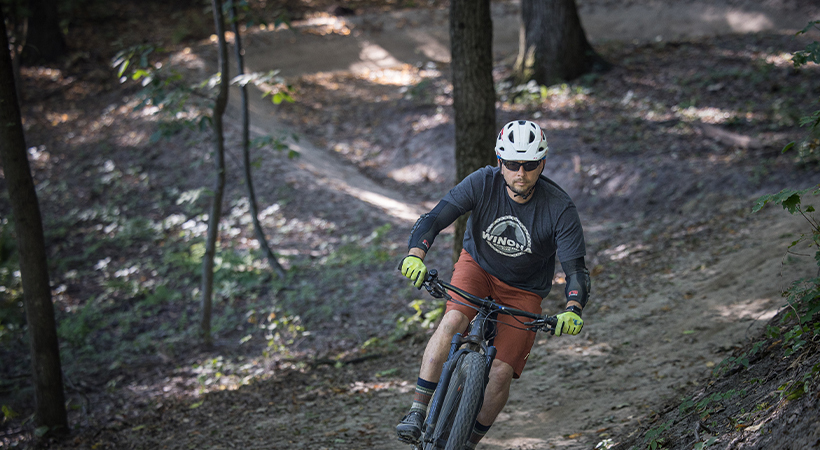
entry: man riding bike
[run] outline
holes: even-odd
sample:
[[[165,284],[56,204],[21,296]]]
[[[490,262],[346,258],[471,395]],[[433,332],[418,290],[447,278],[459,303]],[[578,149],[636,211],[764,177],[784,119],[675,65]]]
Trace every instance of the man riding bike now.
[[[574,204],[567,193],[551,180],[542,175],[548,150],[546,134],[532,121],[518,120],[506,124],[499,133],[495,148],[499,166],[481,168],[468,176],[450,191],[433,210],[419,218],[411,231],[408,254],[401,262],[399,270],[419,288],[428,272],[423,260],[438,234],[460,216],[471,211],[463,241],[463,249],[455,266],[450,284],[480,297],[492,297],[497,303],[541,315],[541,302],[551,289],[557,256],[566,275],[566,311],[558,315],[555,335],[579,333],[584,325],[581,315],[590,293],[590,278],[585,263],[585,243],[581,223]],[[395,428],[402,442],[415,443],[419,440],[428,404],[436,387],[454,335],[465,331],[476,311],[466,306],[448,302],[445,314],[425,349],[411,409]],[[500,325],[493,343],[498,350],[490,372],[484,400],[467,447],[472,450],[489,429],[507,401],[512,378],[520,378],[536,334],[516,327]],[[511,324],[512,318],[500,314],[497,320]]]

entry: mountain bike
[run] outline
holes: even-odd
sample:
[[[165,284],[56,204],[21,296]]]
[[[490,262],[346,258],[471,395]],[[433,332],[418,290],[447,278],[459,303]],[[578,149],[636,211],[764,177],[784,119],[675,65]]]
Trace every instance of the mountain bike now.
[[[484,392],[489,379],[489,372],[496,354],[496,349],[491,343],[496,334],[498,323],[496,319],[500,313],[531,320],[526,322],[517,319],[522,328],[535,332],[541,330],[553,333],[557,320],[556,316],[544,316],[500,305],[491,298],[480,298],[439,279],[437,270],[430,270],[422,286],[434,297],[465,304],[449,295],[448,291],[453,292],[471,304],[478,312],[470,324],[469,331],[465,336],[459,333],[454,336],[437,388],[433,395],[422,430],[421,438],[414,450],[462,450],[470,437],[484,398]]]

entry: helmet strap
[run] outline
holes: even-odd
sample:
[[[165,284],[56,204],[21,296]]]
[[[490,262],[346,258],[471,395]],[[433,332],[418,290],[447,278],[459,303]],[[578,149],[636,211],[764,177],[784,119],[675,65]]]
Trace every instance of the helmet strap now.
[[[523,200],[527,200],[533,193],[535,189],[537,183],[532,186],[526,193],[522,194],[517,193],[512,187],[508,185],[505,178],[504,182],[505,186],[510,189],[513,193],[514,198],[515,197],[521,197]]]

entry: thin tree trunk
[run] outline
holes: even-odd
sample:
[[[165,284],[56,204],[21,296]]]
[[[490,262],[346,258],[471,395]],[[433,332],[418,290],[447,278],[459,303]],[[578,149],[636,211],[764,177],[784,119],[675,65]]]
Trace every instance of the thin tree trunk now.
[[[245,174],[245,181],[247,186],[250,210],[256,237],[261,249],[266,256],[272,268],[280,279],[284,281],[286,274],[284,268],[280,265],[275,255],[269,246],[263,229],[258,218],[258,207],[252,180],[250,151],[248,99],[247,88],[243,83],[241,87],[242,121],[242,138],[243,158]],[[243,52],[239,26],[236,16],[236,8],[235,3],[231,3],[230,12],[230,18],[234,34],[234,46],[238,73],[239,77],[244,74]]]
[[[29,164],[19,105],[17,99],[12,64],[9,52],[4,16],[0,9],[0,125],[0,154],[14,219],[30,346],[35,400],[35,422],[41,426],[47,426],[50,432],[67,433],[68,429],[59,350],[44,240],[41,213]]]
[[[514,68],[518,82],[523,83],[533,79],[542,85],[549,85],[574,79],[589,72],[606,69],[611,66],[597,54],[589,43],[587,39],[578,15],[575,0],[521,0],[521,13],[522,21],[519,44],[519,54]]]
[[[215,150],[214,154],[216,178],[209,219],[207,239],[202,272],[202,310],[201,331],[205,345],[212,345],[211,324],[213,285],[213,276],[214,260],[222,209],[222,204],[225,182],[225,172],[223,116],[228,102],[229,76],[227,52],[227,46],[225,38],[225,31],[221,0],[212,0],[212,5],[218,42],[220,77],[219,91],[215,103],[213,115],[213,124],[215,136]]]
[[[450,19],[450,29],[455,127],[456,184],[480,167],[496,164],[493,149],[496,133],[495,94],[492,76],[492,21],[490,13],[490,0],[451,0]],[[453,244],[453,256],[456,261],[460,253],[467,219],[466,215],[456,220],[456,231]]]

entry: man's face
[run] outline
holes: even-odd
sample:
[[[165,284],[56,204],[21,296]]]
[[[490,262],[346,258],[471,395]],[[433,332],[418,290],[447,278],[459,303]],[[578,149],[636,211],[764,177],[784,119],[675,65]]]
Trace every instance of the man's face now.
[[[524,195],[528,194],[537,181],[544,167],[544,159],[536,162],[522,161],[501,161],[501,171],[509,187],[515,194]],[[528,168],[533,169],[528,171]]]

